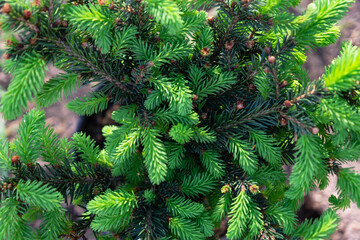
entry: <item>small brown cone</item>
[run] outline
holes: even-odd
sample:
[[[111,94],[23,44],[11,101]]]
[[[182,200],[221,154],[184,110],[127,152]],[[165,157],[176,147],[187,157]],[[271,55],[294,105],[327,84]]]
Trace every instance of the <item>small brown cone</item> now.
[[[286,126],[287,124],[287,120],[285,118],[281,118],[280,122],[282,126]]]

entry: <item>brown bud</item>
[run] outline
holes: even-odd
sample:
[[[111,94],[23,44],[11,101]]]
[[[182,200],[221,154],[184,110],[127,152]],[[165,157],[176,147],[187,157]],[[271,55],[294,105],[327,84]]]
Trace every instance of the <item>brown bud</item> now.
[[[33,164],[34,163],[30,162],[26,164],[27,168],[30,168],[28,169],[33,168]]]
[[[281,118],[280,122],[282,126],[286,126],[287,124],[287,120],[285,118]]]
[[[115,24],[118,25],[120,25],[121,22],[119,18],[116,18]]]
[[[194,94],[193,95],[193,100],[196,101],[198,100],[198,95]]]
[[[23,11],[23,15],[24,19],[28,20],[29,19],[31,18],[32,14],[33,13],[29,10],[27,9]]]
[[[21,43],[18,43],[17,46],[18,49],[20,49],[24,47],[25,46]]]
[[[14,43],[11,39],[7,39],[9,40],[6,40],[6,45],[9,46],[13,45]]]
[[[198,105],[195,103],[193,103],[193,108],[197,108]]]
[[[258,193],[259,189],[259,186],[254,184],[255,185],[251,185],[249,188],[250,192],[254,194]]]
[[[231,189],[230,185],[227,184],[221,188],[221,193],[223,193],[223,194],[228,192],[232,190]]]
[[[229,51],[231,51],[234,45],[234,40],[230,40],[232,41],[227,41],[225,44],[225,49]]]
[[[105,0],[98,0],[98,4],[101,5],[105,5]]]
[[[210,63],[208,62],[206,62],[204,66],[205,68],[209,68],[210,67]]]
[[[264,49],[265,53],[269,55],[271,52],[271,48],[269,47],[265,47]]]
[[[148,94],[152,94],[151,93],[153,90],[154,89],[149,89],[147,90]]]
[[[110,10],[114,10],[115,8],[115,4],[113,2],[109,7]]]
[[[154,62],[153,61],[149,61],[147,64],[148,67],[152,68],[154,66]]]
[[[9,59],[10,59],[11,55],[11,54],[5,52],[2,57],[2,58],[6,60]]]
[[[313,127],[310,129],[311,133],[315,135],[319,133],[319,128],[317,127]]]
[[[285,79],[280,85],[281,88],[286,87],[288,83]]]
[[[57,163],[52,166],[56,169],[58,169],[62,166],[58,163]]]
[[[206,114],[205,112],[201,114],[201,118],[205,120],[207,117],[207,112]]]
[[[254,84],[250,84],[249,86],[249,90],[252,91],[256,90],[256,86]]]
[[[255,42],[252,40],[250,40],[246,42],[245,45],[247,48],[252,49],[254,45]]]
[[[283,103],[286,108],[288,108],[292,106],[293,104],[291,101],[287,100],[285,100],[284,103]]]
[[[41,0],[35,0],[34,2],[33,0],[33,5],[39,7],[40,7],[41,2],[39,1]]]
[[[264,72],[268,74],[269,73],[272,71],[268,68],[266,68],[265,67]]]
[[[212,15],[211,17],[210,17],[207,19],[210,24],[214,23],[215,19]]]
[[[274,64],[276,60],[275,56],[269,56],[268,59],[269,63]]]
[[[13,189],[13,185],[10,183],[7,185],[7,189],[12,190]]]
[[[17,164],[19,162],[20,158],[18,155],[15,155],[11,157],[11,161],[13,164]]]
[[[140,71],[146,70],[145,69],[146,67],[144,65],[140,65],[139,67]]]
[[[81,43],[83,47],[88,47],[88,43],[87,42],[83,42]]]
[[[236,109],[237,108],[239,110],[246,108],[245,107],[245,103],[242,101],[237,101]]]
[[[207,56],[210,54],[210,49],[206,47],[205,47],[201,49],[201,52],[202,56],[206,57]]]
[[[54,27],[58,27],[61,23],[61,20],[58,20],[54,22],[53,25]]]
[[[36,37],[31,39],[30,38],[29,42],[31,45],[35,45],[37,41],[37,38]]]
[[[98,188],[96,186],[93,190],[93,194],[96,195],[98,195],[100,192]]]
[[[272,26],[273,24],[273,19],[269,19],[268,21],[268,25]]]
[[[155,121],[151,121],[150,123],[153,127],[154,125],[155,127],[156,123]]]
[[[10,13],[12,9],[9,3],[5,3],[2,7],[2,12],[7,13],[5,14],[9,14]]]
[[[68,26],[68,22],[64,20],[62,20],[61,23],[62,27],[67,27]]]

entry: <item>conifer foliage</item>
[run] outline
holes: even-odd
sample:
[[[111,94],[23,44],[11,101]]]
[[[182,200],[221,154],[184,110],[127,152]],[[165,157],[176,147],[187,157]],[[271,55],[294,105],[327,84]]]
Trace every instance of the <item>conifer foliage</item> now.
[[[306,60],[306,52],[335,42],[339,36],[338,23],[354,0],[314,0],[299,17],[289,13],[287,8],[299,5],[299,0],[193,0],[182,1],[162,0],[114,0],[84,1],[36,0],[30,3],[16,0],[10,0],[2,5],[1,25],[3,30],[15,33],[4,55],[5,70],[14,75],[9,87],[1,99],[1,110],[5,118],[11,120],[19,117],[28,106],[28,101],[34,101],[37,107],[24,114],[17,137],[11,144],[2,139],[0,150],[0,166],[10,174],[0,181],[0,239],[86,239],[85,233],[93,232],[97,239],[176,239],[185,240],[214,239],[214,230],[228,216],[227,239],[326,239],[335,231],[339,220],[336,212],[349,207],[351,200],[360,206],[360,176],[352,170],[342,167],[343,163],[360,158],[360,124],[359,105],[360,49],[348,42],[344,43],[340,54],[326,69],[320,79],[310,79],[302,66]],[[86,133],[77,133],[70,139],[60,139],[46,123],[43,108],[72,95],[79,87],[94,82],[101,87],[96,91],[70,102],[66,107],[80,115],[92,115],[115,105],[112,117],[117,124],[104,127],[105,147],[101,149]],[[297,222],[296,213],[305,197],[315,187],[326,188],[329,175],[337,175],[338,196],[330,197],[331,208],[315,221]],[[49,63],[62,70],[60,74],[45,82],[44,77]],[[83,216],[70,216],[64,206],[73,204],[84,208]],[[207,18],[205,8],[216,7],[217,16]],[[284,165],[293,167],[288,181],[283,169]],[[41,218],[40,229],[32,229],[29,224]]]

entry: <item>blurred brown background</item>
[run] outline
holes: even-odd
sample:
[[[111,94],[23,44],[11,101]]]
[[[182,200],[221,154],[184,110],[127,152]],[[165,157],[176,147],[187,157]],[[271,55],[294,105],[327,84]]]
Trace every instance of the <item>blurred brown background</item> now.
[[[331,60],[338,55],[341,41],[350,40],[355,44],[360,46],[360,3],[358,0],[349,11],[346,17],[340,23],[342,34],[341,38],[337,43],[325,48],[312,51],[308,54],[308,61],[305,66],[310,71],[310,76],[314,79],[318,78],[324,71],[324,67],[330,64]],[[73,98],[85,95],[92,87],[86,86],[80,89],[71,99],[55,104],[49,108],[45,109],[46,113],[47,123],[54,128],[60,137],[66,137],[70,138],[76,129],[79,119],[77,115],[65,108],[66,103]],[[352,203],[352,207],[344,212],[340,212],[341,220],[338,231],[332,236],[331,240],[360,240],[360,210]],[[336,194],[336,177],[332,176],[329,187],[324,191],[315,191],[308,197],[303,210],[311,215],[314,213],[320,213],[324,211],[329,207],[328,198],[332,194]],[[5,126],[5,136],[11,140],[16,136],[20,119],[12,121],[6,121]],[[2,72],[0,74],[0,86],[5,90],[9,83],[10,77]],[[300,14],[312,0],[305,0],[293,11]],[[45,81],[58,73],[56,68],[49,66],[49,70]],[[347,164],[346,167],[354,167],[360,174],[360,164],[356,162],[355,163]],[[4,34],[0,33],[1,44],[0,49],[4,49],[4,42],[8,38]],[[0,125],[0,133],[2,131]]]

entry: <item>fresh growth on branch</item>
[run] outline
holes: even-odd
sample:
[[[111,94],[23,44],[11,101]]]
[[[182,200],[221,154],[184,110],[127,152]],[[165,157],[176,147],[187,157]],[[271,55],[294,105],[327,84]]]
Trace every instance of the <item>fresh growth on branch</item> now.
[[[287,10],[299,4],[300,0],[200,0],[174,1],[170,0],[82,1],[36,0],[30,3],[17,0],[12,0],[2,4],[2,30],[13,32],[14,36],[7,41],[7,50],[3,57],[5,70],[14,77],[1,100],[1,111],[7,120],[18,118],[27,110],[29,100],[35,102],[37,107],[24,114],[16,140],[10,143],[2,141],[0,151],[0,166],[10,174],[2,179],[0,187],[0,239],[86,239],[85,233],[92,230],[97,239],[177,239],[184,240],[215,239],[214,230],[227,217],[227,239],[326,239],[335,231],[339,220],[336,212],[349,207],[351,200],[360,206],[360,175],[341,165],[360,158],[360,124],[359,105],[360,50],[349,42],[344,43],[340,54],[326,69],[320,79],[310,79],[303,67],[307,51],[335,43],[341,33],[337,24],[354,0],[314,0],[300,16],[295,16]],[[102,150],[86,133],[75,133],[71,139],[61,138],[46,124],[43,108],[69,97],[82,86],[91,83],[96,83],[98,90],[68,103],[66,107],[80,115],[95,114],[114,106],[112,118],[118,124],[104,127],[105,146]],[[315,187],[326,188],[330,175],[336,175],[338,196],[330,196],[331,207],[318,219],[299,223],[295,215],[305,197]],[[48,63],[62,70],[58,75],[44,83]],[[72,204],[79,206],[86,211],[80,216],[70,216],[64,206]],[[216,7],[216,17],[208,17],[204,9]],[[34,229],[28,225],[41,218],[40,229]],[[288,179],[282,166],[293,166]]]

